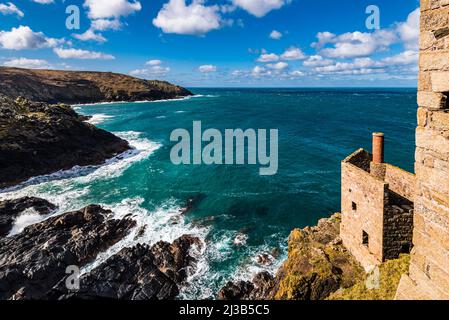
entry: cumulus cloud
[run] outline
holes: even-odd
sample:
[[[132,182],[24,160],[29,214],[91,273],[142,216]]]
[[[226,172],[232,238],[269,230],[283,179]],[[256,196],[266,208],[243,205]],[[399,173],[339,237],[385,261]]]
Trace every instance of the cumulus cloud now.
[[[41,4],[49,4],[54,3],[54,0],[32,0],[33,2]]]
[[[152,77],[162,77],[166,75],[166,74],[170,72],[170,68],[168,67],[162,66],[163,62],[162,61],[157,59],[152,59],[154,60],[149,60],[145,62],[145,65],[150,66],[145,68],[133,70],[128,73],[132,76],[139,77],[143,77],[147,78]]]
[[[24,17],[24,14],[17,6],[10,2],[6,3],[8,4],[4,4],[0,3],[0,13],[4,15],[16,15],[21,18],[22,17]]]
[[[281,55],[281,59],[286,60],[302,60],[306,58],[306,56],[301,49],[294,47],[290,47]]]
[[[94,30],[98,31],[115,30],[119,30],[121,26],[121,23],[119,19],[96,19],[91,22],[91,28]]]
[[[217,71],[217,67],[213,65],[202,65],[197,69],[202,73],[208,73],[215,72]]]
[[[145,63],[147,65],[154,66],[161,65],[162,63],[162,61],[157,59],[153,59],[155,60],[150,60]]]
[[[53,50],[57,55],[59,58],[64,59],[71,59],[94,60],[111,60],[115,59],[115,57],[111,55],[99,52],[77,49],[71,48],[67,49],[61,48],[54,48]]]
[[[139,77],[160,77],[164,76],[170,71],[170,67],[164,67],[159,65],[155,65],[149,68],[139,69],[134,70],[128,73],[132,76]]]
[[[89,18],[94,19],[116,18],[125,17],[142,9],[142,7],[139,1],[117,0],[85,0],[84,5],[88,10],[88,14]]]
[[[107,41],[107,39],[101,34],[100,33],[96,33],[93,29],[88,29],[87,31],[81,34],[74,34],[73,36],[77,39],[83,41],[93,41],[102,43]]]
[[[387,65],[406,65],[417,64],[419,56],[419,55],[418,51],[412,50],[407,50],[397,55],[396,55],[382,59],[382,62]]]
[[[309,57],[303,62],[304,66],[310,67],[314,67],[327,66],[333,64],[333,61],[329,59],[326,59],[319,55],[313,55]]]
[[[157,16],[153,21],[153,25],[161,29],[165,33],[171,33],[187,35],[202,35],[212,30],[219,29],[221,25],[222,21],[219,13],[220,7],[216,5],[210,6],[205,6],[203,0],[193,0],[188,6],[184,0],[171,0],[165,4],[159,12]]]
[[[269,38],[273,39],[274,40],[278,40],[282,38],[282,33],[276,30],[274,30],[269,34]]]
[[[249,13],[257,17],[263,17],[271,11],[277,9],[279,9],[285,5],[291,2],[291,0],[232,0],[233,4],[245,10]]]
[[[318,34],[317,37],[319,41],[313,45],[318,48],[324,47],[327,44],[332,44],[332,47],[322,49],[320,52],[323,56],[334,58],[343,58],[366,57],[378,51],[386,50],[387,48],[398,40],[397,36],[395,32],[387,29],[388,30],[377,30],[371,33],[365,33],[357,31],[345,33],[338,36],[327,32]]]
[[[279,60],[279,56],[277,54],[271,53],[264,53],[260,55],[260,57],[256,60],[259,62],[275,62]]]
[[[4,62],[3,65],[9,67],[25,68],[32,69],[49,69],[53,67],[45,60],[37,59],[31,59],[20,57],[22,58],[15,58]]]
[[[397,30],[404,44],[407,49],[412,49],[417,50],[419,44],[420,22],[420,8],[418,8],[411,13],[410,13],[406,21],[397,25]]]
[[[16,28],[14,27],[9,31],[0,31],[0,47],[6,49],[15,50],[32,49],[36,49],[54,47],[65,42],[63,39],[59,39],[49,38],[45,36],[42,32],[34,32],[30,27],[26,26],[20,26]]]
[[[280,71],[285,69],[288,68],[288,64],[285,62],[281,62],[283,61],[272,64],[268,64],[266,65],[268,68]]]

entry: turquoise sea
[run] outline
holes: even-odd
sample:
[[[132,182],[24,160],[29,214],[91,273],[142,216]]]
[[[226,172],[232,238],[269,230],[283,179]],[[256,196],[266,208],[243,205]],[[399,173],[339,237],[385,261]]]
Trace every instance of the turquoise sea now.
[[[202,238],[205,244],[196,250],[197,266],[191,273],[188,286],[183,290],[181,298],[213,298],[218,289],[227,281],[233,279],[250,279],[256,272],[264,270],[275,272],[286,255],[286,240],[292,228],[315,224],[317,220],[340,210],[340,161],[359,147],[370,149],[372,131],[381,131],[386,133],[386,161],[413,172],[415,119],[416,111],[416,89],[194,89],[195,97],[173,101],[103,104],[75,107],[78,112],[92,116],[91,122],[128,140],[135,149],[99,167],[79,168],[33,179],[22,186],[0,193],[0,199],[30,195],[43,197],[59,205],[59,213],[94,203],[100,203],[114,211],[116,218],[132,214],[138,221],[139,226],[146,226],[143,238],[135,239],[137,230],[102,255],[84,271],[94,267],[122,248],[140,242],[153,243],[160,240],[172,241],[183,234],[194,234]],[[173,165],[170,160],[170,132],[177,128],[187,128],[190,132],[194,120],[202,121],[203,128],[230,129],[262,128],[279,130],[279,170],[276,176],[259,176],[259,167],[250,165],[180,166]],[[25,214],[17,222],[13,233],[42,218]],[[194,208],[183,216],[180,211],[188,199],[194,198]],[[257,256],[267,252],[270,263],[261,264]]]

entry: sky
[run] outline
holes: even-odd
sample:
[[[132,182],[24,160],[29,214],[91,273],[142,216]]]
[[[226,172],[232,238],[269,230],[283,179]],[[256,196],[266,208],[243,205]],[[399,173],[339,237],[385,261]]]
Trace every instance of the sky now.
[[[190,87],[415,87],[418,68],[419,0],[169,0],[0,0],[0,65],[26,68],[105,71],[119,72],[146,79],[159,79]]]

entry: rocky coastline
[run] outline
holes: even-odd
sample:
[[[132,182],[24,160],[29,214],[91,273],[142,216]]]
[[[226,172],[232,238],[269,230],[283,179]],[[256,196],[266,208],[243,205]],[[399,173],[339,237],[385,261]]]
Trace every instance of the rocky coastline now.
[[[159,242],[153,245],[139,245],[121,250],[90,272],[80,275],[80,291],[71,291],[66,287],[67,268],[72,266],[81,269],[94,261],[97,256],[127,236],[137,223],[131,218],[113,219],[112,212],[97,205],[90,205],[79,210],[55,215],[58,208],[47,200],[34,197],[23,198],[0,201],[0,300],[131,299],[174,299],[179,293],[180,287],[184,285],[190,270],[194,270],[196,260],[190,253],[191,246],[200,247],[203,243],[197,238],[185,235],[171,243]],[[31,70],[0,67],[0,189],[13,187],[35,176],[49,174],[79,166],[96,166],[131,149],[128,142],[117,137],[86,122],[87,118],[76,113],[70,106],[62,103],[86,103],[170,99],[192,95],[189,90],[160,81],[148,81],[111,73],[79,72],[70,72],[47,70]],[[10,234],[16,220],[21,215],[30,211],[43,217],[44,221],[29,226],[17,234]],[[189,199],[182,214],[187,213],[194,205],[194,199]]]
[[[138,101],[151,101],[165,99],[171,99],[193,95],[190,91],[182,87],[174,85],[164,81],[138,79],[127,75],[108,72],[69,71],[51,70],[36,70],[4,67],[0,67],[0,93],[14,99],[22,97],[28,100],[57,104],[61,103],[70,104],[81,104],[125,101],[129,102]]]

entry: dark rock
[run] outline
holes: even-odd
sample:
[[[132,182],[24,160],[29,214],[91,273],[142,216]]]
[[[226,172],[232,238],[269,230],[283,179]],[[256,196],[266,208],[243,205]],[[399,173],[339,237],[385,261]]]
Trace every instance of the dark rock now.
[[[93,260],[97,255],[124,237],[131,228],[135,226],[135,221],[127,219],[121,220],[106,219],[112,213],[94,204],[78,211],[69,212],[46,220],[28,227],[21,233],[11,237],[0,239],[0,300],[9,299],[44,299],[48,297],[47,293],[66,276],[66,267],[71,266],[82,267]]]
[[[35,70],[15,68],[0,67],[0,93],[12,98],[23,97],[29,100],[51,103],[66,103],[71,104],[105,102],[122,101],[135,101],[169,99],[193,95],[187,89],[162,81],[138,79],[127,75],[105,72],[64,71],[52,70]]]
[[[97,128],[85,122],[83,117],[79,116],[69,105],[51,105],[33,102],[20,98],[13,100],[0,94],[0,168],[0,189],[22,182],[31,177],[50,173],[61,170],[69,169],[77,165],[81,166],[102,164],[106,160],[131,148],[127,142],[106,131]]]
[[[32,197],[25,197],[21,198],[12,200],[0,201],[0,237],[6,236],[11,230],[13,226],[14,221],[21,213],[27,209],[33,208],[37,213],[41,215],[45,215],[49,214],[56,209],[56,206],[43,199]]]
[[[241,281],[235,282],[229,282],[219,291],[218,295],[218,299],[223,300],[249,300],[250,295],[254,288],[254,286],[251,282],[247,281]]]
[[[201,245],[200,239],[189,236],[184,236],[171,243],[159,242],[151,247],[147,245],[138,245],[132,248],[125,248],[89,273],[80,279],[80,290],[76,292],[71,292],[66,289],[62,281],[49,296],[54,299],[118,299],[133,300],[174,299],[179,293],[179,285],[183,284],[187,278],[187,269],[194,266],[195,259],[188,254],[192,245]]]

